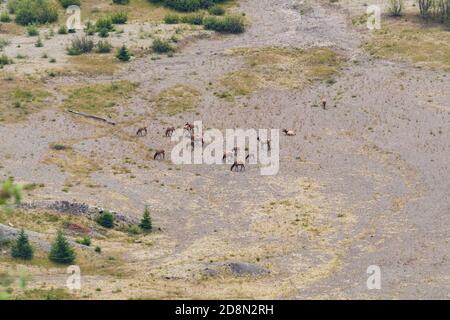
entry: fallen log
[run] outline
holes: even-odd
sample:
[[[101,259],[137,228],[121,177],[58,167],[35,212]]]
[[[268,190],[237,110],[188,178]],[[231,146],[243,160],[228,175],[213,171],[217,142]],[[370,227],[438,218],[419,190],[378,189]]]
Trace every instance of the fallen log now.
[[[107,119],[97,116],[89,114],[83,112],[79,112],[74,110],[68,109],[68,112],[78,115],[93,119],[100,121],[105,122],[111,125],[116,125],[116,123]]]

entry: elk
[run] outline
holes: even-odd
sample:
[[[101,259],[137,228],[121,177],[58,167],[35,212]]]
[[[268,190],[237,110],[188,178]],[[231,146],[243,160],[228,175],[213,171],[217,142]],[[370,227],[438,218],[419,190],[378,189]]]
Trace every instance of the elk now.
[[[175,127],[168,127],[165,132],[165,136],[167,137],[171,137],[174,131],[175,131]]]
[[[191,123],[186,123],[184,127],[184,128],[188,133],[192,135],[194,131],[194,125],[190,124]]]
[[[327,101],[323,96],[321,100],[321,101],[323,109],[326,109]]]
[[[293,130],[283,129],[282,132],[287,136],[294,136],[296,135],[294,131]]]
[[[163,160],[165,157],[165,151],[163,150],[157,150],[154,155],[154,160]]]
[[[245,171],[245,167],[244,163],[243,163],[236,161],[235,161],[231,167],[231,171],[237,172],[241,172]]]
[[[136,133],[136,136],[141,137],[146,136],[148,132],[147,129],[147,127],[142,127],[138,129]]]

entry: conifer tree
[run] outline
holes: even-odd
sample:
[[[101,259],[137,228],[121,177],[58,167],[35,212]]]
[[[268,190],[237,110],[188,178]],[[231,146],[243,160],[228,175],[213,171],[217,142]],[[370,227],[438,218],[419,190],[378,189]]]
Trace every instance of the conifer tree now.
[[[151,231],[152,229],[152,222],[150,214],[150,211],[148,207],[145,207],[142,220],[141,221],[140,225],[141,229],[148,231]]]
[[[25,229],[22,229],[12,247],[11,252],[12,257],[20,259],[24,259],[29,260],[33,258],[33,249],[30,243],[29,242],[28,237],[24,230]]]
[[[118,51],[117,55],[116,56],[119,60],[124,61],[129,61],[130,59],[130,54],[126,46],[124,44]]]
[[[50,260],[56,263],[65,264],[69,264],[74,262],[76,256],[74,251],[62,231],[58,231],[57,236],[51,248],[49,255]]]

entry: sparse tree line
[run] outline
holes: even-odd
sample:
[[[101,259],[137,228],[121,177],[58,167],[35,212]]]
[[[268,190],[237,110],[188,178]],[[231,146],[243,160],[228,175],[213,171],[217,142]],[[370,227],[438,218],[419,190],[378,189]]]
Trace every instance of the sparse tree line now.
[[[416,6],[417,5],[419,9],[420,18],[421,17],[426,20],[431,19],[435,19],[443,23],[447,23],[450,19],[450,0],[417,0]],[[391,15],[396,16],[400,16],[403,14],[404,6],[404,0],[388,0],[388,9]]]

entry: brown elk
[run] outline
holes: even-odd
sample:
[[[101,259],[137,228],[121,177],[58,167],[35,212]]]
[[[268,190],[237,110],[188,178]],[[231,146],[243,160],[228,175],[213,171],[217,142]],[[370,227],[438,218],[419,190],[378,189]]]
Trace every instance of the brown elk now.
[[[173,134],[175,130],[175,127],[168,127],[165,132],[165,136],[167,137],[171,137]]]
[[[327,101],[323,96],[321,100],[321,101],[323,109],[326,109]]]
[[[165,151],[163,150],[157,150],[154,155],[154,160],[163,160],[165,157]]]
[[[185,130],[189,132],[188,133],[192,135],[194,132],[194,125],[190,124],[191,123],[186,123],[184,127]]]
[[[231,167],[231,169],[229,170],[236,172],[241,172],[245,171],[245,167],[244,163],[240,163],[242,162],[235,161]]]
[[[146,136],[148,132],[147,127],[142,127],[138,129],[136,133],[136,136],[141,137]]]

